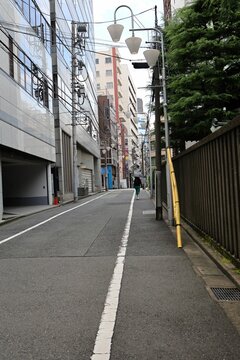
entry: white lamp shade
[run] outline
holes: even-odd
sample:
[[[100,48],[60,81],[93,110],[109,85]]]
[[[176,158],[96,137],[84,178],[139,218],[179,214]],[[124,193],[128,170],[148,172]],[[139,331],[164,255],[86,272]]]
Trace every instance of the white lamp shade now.
[[[137,54],[139,50],[141,43],[142,39],[138,37],[133,37],[133,36],[125,40],[126,43],[129,50],[131,54]]]
[[[152,67],[156,65],[160,52],[159,50],[155,49],[148,49],[143,52],[145,58],[150,68],[151,67]]]
[[[111,37],[113,42],[118,42],[120,40],[124,27],[123,25],[119,24],[112,24],[107,27],[107,28]]]

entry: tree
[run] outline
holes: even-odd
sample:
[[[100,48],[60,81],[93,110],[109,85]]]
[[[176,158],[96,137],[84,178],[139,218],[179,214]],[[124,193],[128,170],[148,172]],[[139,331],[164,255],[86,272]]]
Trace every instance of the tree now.
[[[169,74],[168,79],[168,89],[169,111],[172,127],[171,137],[177,141],[184,142],[188,140],[199,140],[209,134],[213,121],[229,121],[239,112],[240,94],[240,1],[232,0],[196,0],[192,5],[179,10],[175,17],[166,27],[167,51],[167,58]]]

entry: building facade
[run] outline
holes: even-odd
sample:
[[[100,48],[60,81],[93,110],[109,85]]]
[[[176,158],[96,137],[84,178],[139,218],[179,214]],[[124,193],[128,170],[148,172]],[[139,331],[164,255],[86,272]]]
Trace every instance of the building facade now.
[[[122,72],[122,76],[123,100],[123,105],[125,114],[127,118],[125,124],[127,131],[125,142],[125,156],[126,176],[128,188],[132,186],[132,179],[135,166],[139,165],[140,159],[139,135],[138,128],[137,103],[136,87],[135,86],[127,65],[121,65]]]
[[[51,14],[48,1],[38,1],[38,6],[35,1],[17,0],[15,1],[4,1],[0,3],[0,20],[1,24],[0,31],[0,113],[0,220],[5,208],[9,207],[27,205],[43,205],[52,203],[52,187],[51,166],[55,161],[55,151],[54,120],[52,103],[53,97],[52,64],[51,57],[50,25],[46,16]]]
[[[95,74],[95,61],[93,40],[94,36],[93,27],[93,19],[92,0],[85,1],[75,0],[50,0],[51,10],[51,24],[53,29],[52,50],[53,73],[54,87],[55,91],[54,96],[54,107],[56,150],[56,164],[53,170],[54,175],[55,193],[61,201],[72,200],[74,191],[75,184],[81,196],[83,190],[89,192],[94,192],[100,190],[100,165],[98,113]],[[73,56],[76,63],[76,71],[74,75],[72,69]],[[77,100],[72,104],[72,93],[77,95]],[[74,131],[76,146],[74,155]],[[76,114],[73,120],[73,110]],[[74,156],[76,163],[74,166]]]
[[[194,1],[192,0],[163,0],[164,15],[164,19],[167,21],[171,19],[171,18],[177,10],[185,6],[189,5]]]
[[[116,119],[118,126],[118,157],[119,179],[120,187],[125,188],[131,186],[132,149],[134,142],[138,147],[137,135],[136,112],[136,90],[132,79],[128,70],[127,65],[121,64],[120,55],[116,48],[112,48],[103,51],[96,56],[96,67],[97,89],[99,95],[108,95],[112,100],[113,105],[115,109]]]
[[[7,0],[0,3],[0,39],[1,43],[0,54],[0,162],[0,219],[6,207],[28,205],[47,205],[59,200],[63,202],[74,198],[74,187],[76,184],[79,194],[83,188],[90,192],[100,190],[101,186],[98,111],[96,90],[94,44],[92,0],[85,1],[75,0]],[[73,95],[77,101],[73,104]],[[73,73],[74,65],[77,72]],[[73,54],[73,48],[77,51]],[[73,123],[73,112],[75,116]]]
[[[112,98],[106,95],[98,95],[99,130],[100,138],[101,168],[102,188],[106,190],[118,188],[119,186],[119,180],[118,157],[118,128],[116,120],[115,110],[112,102]]]

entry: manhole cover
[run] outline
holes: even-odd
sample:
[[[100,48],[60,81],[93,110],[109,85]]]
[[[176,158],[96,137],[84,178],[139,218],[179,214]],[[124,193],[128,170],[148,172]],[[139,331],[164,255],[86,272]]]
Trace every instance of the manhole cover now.
[[[211,289],[215,296],[218,300],[227,301],[240,301],[240,290],[237,288],[211,288]]]

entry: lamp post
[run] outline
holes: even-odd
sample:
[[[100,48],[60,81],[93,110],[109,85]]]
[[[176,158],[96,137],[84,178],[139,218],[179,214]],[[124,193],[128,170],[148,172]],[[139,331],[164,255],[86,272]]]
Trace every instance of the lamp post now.
[[[150,196],[152,199],[153,193],[153,189],[152,184],[153,186],[152,177],[152,167],[151,150],[151,138],[149,118],[149,114],[145,112],[138,112],[137,114],[141,115],[141,114],[146,116],[147,122],[145,136],[147,135],[147,140],[149,156],[149,171],[150,189]]]
[[[168,126],[167,103],[166,81],[165,68],[165,60],[164,41],[163,32],[157,27],[135,29],[133,25],[131,29],[133,36],[135,31],[154,31],[160,35],[161,41],[162,70],[163,101],[164,122],[165,132],[165,144],[166,150],[169,146],[169,131]],[[155,117],[156,141],[156,155],[158,155],[158,159],[157,170],[158,180],[156,186],[157,193],[156,200],[156,219],[158,220],[162,218],[160,185],[159,183],[160,177],[161,155],[160,149],[161,149],[160,122],[160,117],[156,116],[157,112],[155,112]],[[144,55],[150,67],[154,67],[155,83],[155,87],[159,89],[159,74],[158,67],[154,65],[156,65],[160,53],[158,49],[149,49],[144,51]],[[116,13],[118,9],[123,6],[119,6],[115,11],[114,16],[114,24],[109,26],[108,29],[112,40],[116,42],[120,40],[123,30],[123,26],[119,24],[116,24]],[[169,173],[168,168],[166,172],[167,192],[168,214],[168,219],[171,225],[173,222],[172,200],[171,195],[171,187]],[[159,90],[155,97],[155,107],[159,107],[160,103],[159,100]],[[126,43],[129,49],[130,53],[135,54],[138,52],[132,52],[132,48],[130,48],[127,40]],[[133,24],[133,12],[127,5],[131,12],[132,24]],[[167,161],[167,167],[169,167],[168,164],[168,158]],[[111,34],[112,28],[114,30]],[[158,151],[160,154],[157,154]]]
[[[156,28],[150,28],[136,29],[136,31],[154,31],[160,35],[162,68],[162,76],[163,98],[163,107],[164,119],[165,141],[165,149],[169,148],[169,129],[168,125],[167,102],[166,79],[165,60],[164,39],[162,30]],[[171,225],[173,224],[173,209],[172,200],[171,187],[169,171],[169,164],[168,159],[166,153],[166,162],[167,166],[166,173],[167,197],[168,215],[168,220]],[[156,51],[159,51],[156,49],[150,49],[144,51],[144,55],[149,66],[154,66],[154,60],[157,55]],[[160,149],[161,136],[159,132],[158,137],[156,133],[156,143]],[[159,80],[159,74],[155,66],[155,81],[157,76]],[[157,196],[156,203],[158,203],[159,199]],[[159,84],[154,83],[158,86]]]

